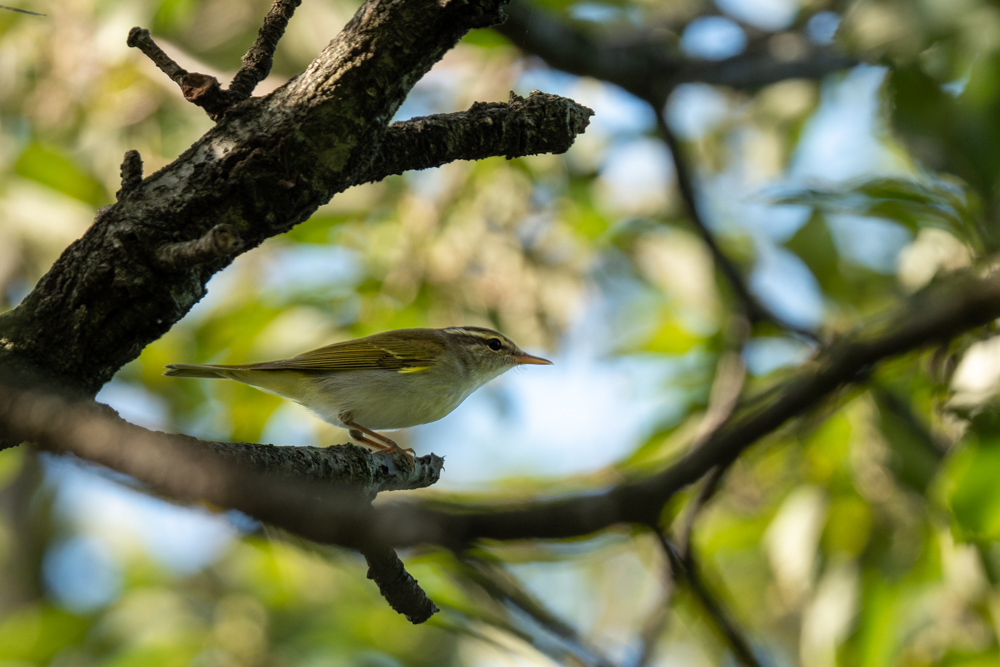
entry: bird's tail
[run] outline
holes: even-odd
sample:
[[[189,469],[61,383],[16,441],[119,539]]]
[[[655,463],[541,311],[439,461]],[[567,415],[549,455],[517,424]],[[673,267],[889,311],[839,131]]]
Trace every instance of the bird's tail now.
[[[230,376],[224,372],[233,368],[231,367],[216,365],[178,364],[168,364],[162,375],[173,377],[202,378],[228,379]]]

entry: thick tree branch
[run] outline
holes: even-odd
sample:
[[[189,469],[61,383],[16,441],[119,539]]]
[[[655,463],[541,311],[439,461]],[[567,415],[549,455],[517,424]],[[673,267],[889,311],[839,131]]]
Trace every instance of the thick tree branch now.
[[[369,501],[384,491],[425,488],[437,482],[443,467],[443,458],[432,454],[410,460],[405,455],[374,452],[353,444],[322,448],[285,446],[237,442],[206,441],[188,436],[151,431],[123,420],[108,407],[91,401],[70,401],[54,396],[0,386],[0,424],[15,439],[37,441],[46,449],[61,452],[60,442],[72,443],[89,439],[86,452],[68,443],[65,449],[88,460],[127,474],[180,501],[199,500],[211,482],[208,478],[222,469],[236,470],[236,474],[259,474],[325,486],[333,484]],[[191,462],[182,464],[173,457],[191,458]],[[139,454],[129,450],[128,446],[144,452]]]

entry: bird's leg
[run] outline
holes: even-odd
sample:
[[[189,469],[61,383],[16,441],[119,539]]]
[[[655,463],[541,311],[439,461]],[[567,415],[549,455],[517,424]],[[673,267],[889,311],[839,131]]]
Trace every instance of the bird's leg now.
[[[415,453],[411,448],[402,448],[393,440],[381,434],[371,430],[351,420],[342,420],[344,425],[348,427],[350,437],[356,440],[376,447],[378,451],[389,452],[401,452],[405,455],[413,462]]]

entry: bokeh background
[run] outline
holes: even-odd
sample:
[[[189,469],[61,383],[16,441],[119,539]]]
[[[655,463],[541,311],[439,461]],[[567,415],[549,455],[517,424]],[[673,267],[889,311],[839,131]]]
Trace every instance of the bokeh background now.
[[[739,305],[689,221],[675,183],[674,160],[656,130],[656,110],[615,86],[551,69],[490,30],[473,32],[416,86],[397,118],[452,111],[536,89],[570,97],[596,111],[590,126],[566,155],[458,163],[350,189],[291,232],[245,255],[211,281],[208,294],[176,327],[120,372],[98,397],[140,425],[212,439],[328,446],[347,437],[293,404],[234,383],[164,379],[161,367],[171,361],[233,363],[286,357],[327,343],[398,327],[470,324],[495,327],[556,364],[508,374],[477,393],[445,420],[396,434],[402,445],[448,457],[443,478],[423,498],[514,500],[597,488],[663,465],[688,447],[704,413],[720,357],[731,350]],[[572,542],[481,546],[470,563],[434,549],[407,552],[403,560],[443,611],[424,626],[412,627],[381,600],[360,556],[268,534],[244,516],[170,505],[106,470],[17,448],[0,454],[0,665],[524,665],[581,664],[726,665],[734,661],[701,604],[670,580],[659,545],[649,534],[613,531]],[[676,57],[712,63],[768,47],[778,54],[833,44],[860,63],[814,80],[790,79],[748,91],[691,83],[677,87],[662,113],[686,147],[705,220],[759,299],[787,323],[828,334],[846,329],[991,250],[1000,146],[1000,9],[981,0],[716,0],[543,0],[531,6],[587,32],[628,35],[651,30]],[[705,581],[768,665],[986,665],[1000,660],[1000,576],[997,424],[991,402],[1000,372],[1000,344],[983,336],[890,363],[860,387],[768,438],[736,462],[691,533]],[[124,44],[129,28],[143,25],[182,66],[229,80],[269,5],[265,0],[24,0],[18,6],[46,16],[0,10],[0,310],[15,306],[62,251],[115,196],[123,152],[139,149],[148,174],[170,162],[212,124],[147,59]],[[262,94],[302,70],[357,9],[354,0],[305,0],[289,26]],[[769,386],[813,352],[811,340],[764,323],[739,348],[750,391]],[[565,635],[523,601],[531,599],[574,629]],[[692,498],[684,494],[666,510],[672,517]]]

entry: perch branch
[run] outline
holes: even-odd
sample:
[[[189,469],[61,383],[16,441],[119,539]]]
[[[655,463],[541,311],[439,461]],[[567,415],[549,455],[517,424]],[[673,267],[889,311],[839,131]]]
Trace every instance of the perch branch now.
[[[423,488],[438,481],[444,460],[433,455],[416,458],[412,463],[402,454],[374,453],[354,445],[319,448],[202,441],[191,437],[150,431],[124,421],[106,407],[89,401],[72,401],[51,395],[0,388],[0,423],[14,440],[31,439],[41,448],[57,453],[70,452],[129,475],[168,498],[185,502],[197,501],[241,509],[254,518],[297,532],[285,516],[267,509],[273,496],[281,507],[298,506],[305,514],[313,504],[351,508],[360,516],[370,511],[370,501],[381,491]],[[355,545],[368,559],[369,574],[392,607],[415,623],[423,623],[436,609],[390,547],[360,542]]]
[[[85,459],[131,476],[179,501],[220,499],[224,491],[205,491],[213,485],[211,477],[216,474],[239,476],[268,475],[326,487],[333,484],[369,501],[382,491],[424,488],[438,482],[444,460],[434,454],[415,458],[411,466],[405,455],[374,452],[353,444],[322,448],[285,446],[236,442],[206,441],[184,435],[151,431],[123,420],[108,407],[92,401],[74,400],[37,392],[14,390],[0,385],[0,427],[19,441],[33,441],[44,449],[58,453],[71,452]]]

